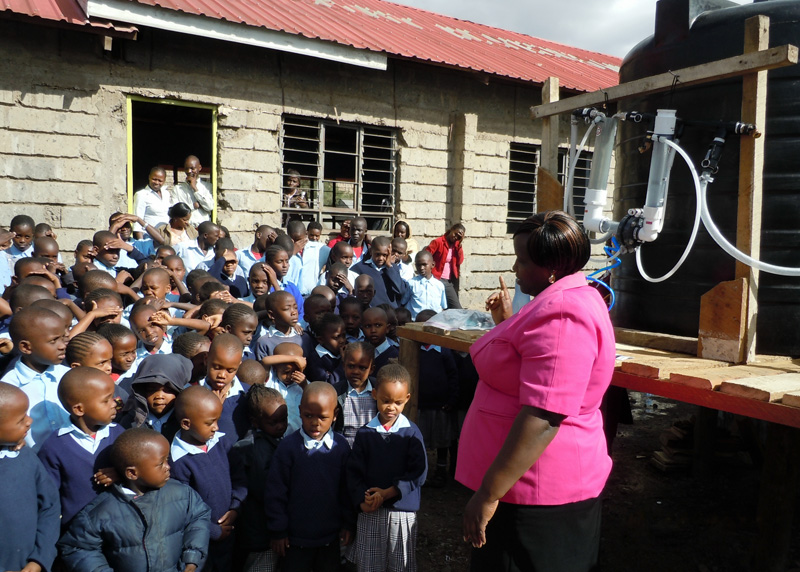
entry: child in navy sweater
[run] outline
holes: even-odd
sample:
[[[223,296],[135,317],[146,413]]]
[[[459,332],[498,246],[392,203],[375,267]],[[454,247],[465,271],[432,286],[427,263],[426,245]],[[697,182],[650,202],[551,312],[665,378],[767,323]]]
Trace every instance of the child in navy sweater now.
[[[352,533],[352,514],[346,494],[344,471],[350,449],[344,437],[330,430],[334,420],[337,400],[336,391],[329,383],[315,382],[308,385],[303,395],[300,406],[302,428],[282,440],[274,455],[268,476],[265,497],[267,523],[272,539],[272,549],[283,558],[282,569],[286,572],[327,572],[339,569],[340,543],[349,544]]]
[[[243,354],[243,344],[235,335],[226,333],[215,336],[208,353],[207,362],[207,375],[200,385],[211,391],[222,403],[222,413],[219,422],[220,431],[226,435],[226,440],[231,446],[246,435],[249,425],[243,399],[245,394],[244,388],[236,376]]]
[[[410,397],[409,390],[410,378],[407,370],[399,365],[391,363],[378,372],[374,393],[379,415],[358,431],[347,466],[347,482],[351,501],[360,507],[355,547],[349,556],[357,565],[358,571],[387,570],[404,570],[412,572],[416,570],[415,548],[416,544],[416,512],[420,506],[420,491],[427,473],[427,458],[420,430],[401,413]]]
[[[362,315],[361,328],[364,333],[365,339],[375,347],[375,356],[374,365],[375,371],[378,371],[384,366],[388,364],[391,359],[397,359],[399,355],[398,343],[392,340],[388,337],[389,325],[388,317],[385,311],[381,308],[376,307],[365,310]]]
[[[109,447],[124,430],[121,426],[111,423],[116,414],[116,403],[114,399],[115,384],[109,375],[94,368],[80,366],[72,369],[63,376],[58,388],[58,396],[63,406],[69,413],[69,422],[50,435],[38,452],[39,457],[59,491],[62,511],[62,528],[66,528],[73,517],[102,491],[102,487],[111,484],[114,477],[110,468]]]
[[[3,539],[0,543],[0,569],[27,572],[50,570],[56,555],[55,544],[58,539],[60,507],[58,491],[39,460],[30,448],[25,447],[25,438],[33,422],[28,415],[28,398],[20,389],[0,381],[0,484],[0,528],[3,532]]]
[[[185,389],[176,400],[175,413],[180,421],[180,430],[173,440],[170,450],[170,462],[173,478],[190,486],[198,492],[203,500],[211,509],[211,524],[209,552],[209,561],[216,572],[227,572],[230,568],[233,543],[232,532],[239,508],[247,493],[245,476],[240,466],[233,467],[233,473],[228,458],[230,446],[222,433],[217,431],[219,418],[222,413],[222,404],[213,393],[202,387],[195,386]]]
[[[117,572],[138,572],[152,570],[194,572],[202,567],[207,555],[209,536],[209,508],[191,488],[170,478],[169,445],[164,437],[148,428],[134,428],[120,435],[112,449],[112,461],[121,481],[101,494],[78,514],[58,545],[63,560],[69,572],[84,572],[88,570],[113,570]]]
[[[246,401],[248,414],[254,430],[235,445],[230,454],[231,465],[241,465],[247,477],[248,495],[241,507],[240,516],[237,521],[237,551],[245,552],[244,572],[277,571],[277,556],[270,548],[264,503],[264,492],[273,455],[288,426],[288,414],[285,400],[277,390],[260,385],[252,387],[247,394]]]
[[[344,323],[341,317],[332,313],[327,313],[319,317],[314,324],[314,331],[316,335],[316,346],[306,355],[307,361],[306,377],[313,381],[325,381],[334,385],[344,378],[344,373],[341,353],[347,343],[345,335]]]

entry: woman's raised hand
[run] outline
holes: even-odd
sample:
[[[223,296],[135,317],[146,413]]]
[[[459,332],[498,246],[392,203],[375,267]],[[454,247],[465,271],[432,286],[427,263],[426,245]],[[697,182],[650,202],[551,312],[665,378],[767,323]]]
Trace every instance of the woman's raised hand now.
[[[492,293],[487,299],[485,306],[486,310],[491,312],[493,320],[497,325],[513,315],[512,299],[507,288],[503,276],[499,277],[501,291]]]

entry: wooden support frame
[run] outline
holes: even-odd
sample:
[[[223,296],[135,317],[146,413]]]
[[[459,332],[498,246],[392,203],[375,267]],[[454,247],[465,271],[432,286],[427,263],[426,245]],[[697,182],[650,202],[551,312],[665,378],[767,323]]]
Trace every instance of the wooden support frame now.
[[[542,142],[540,156],[540,164],[537,170],[537,183],[536,212],[559,209],[563,208],[563,200],[564,190],[558,179],[558,158],[559,130],[560,122],[558,117],[545,117],[542,121]],[[542,104],[548,104],[559,101],[559,78],[550,76],[544,83],[542,90]]]
[[[592,107],[606,102],[610,102],[634,96],[642,96],[669,91],[674,88],[675,77],[679,79],[676,87],[680,88],[745,75],[750,73],[794,65],[798,63],[798,47],[788,44],[782,46],[724,59],[709,63],[664,73],[601,90],[572,97],[553,103],[531,107],[531,119],[539,119],[567,112],[584,107]]]

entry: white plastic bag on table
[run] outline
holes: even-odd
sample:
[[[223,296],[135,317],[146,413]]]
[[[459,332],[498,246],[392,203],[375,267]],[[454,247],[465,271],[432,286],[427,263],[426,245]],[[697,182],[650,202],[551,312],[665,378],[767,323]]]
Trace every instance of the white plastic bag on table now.
[[[425,325],[436,327],[449,330],[489,330],[495,326],[490,313],[466,309],[449,309],[437,314],[425,322]]]

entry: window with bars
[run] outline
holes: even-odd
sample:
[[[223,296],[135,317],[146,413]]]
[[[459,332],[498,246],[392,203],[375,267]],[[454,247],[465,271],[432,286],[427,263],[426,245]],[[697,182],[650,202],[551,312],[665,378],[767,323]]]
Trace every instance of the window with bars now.
[[[367,218],[369,230],[388,230],[392,228],[395,209],[396,187],[396,132],[391,129],[326,121],[294,116],[283,116],[281,137],[283,186],[282,216],[284,221],[293,218],[316,220],[329,228],[337,228],[344,219],[360,216]],[[300,186],[297,190],[290,187],[288,182],[293,171],[299,172]]]
[[[509,192],[506,224],[508,233],[513,234],[517,229],[522,221],[537,212],[536,191],[536,184],[537,172],[540,161],[540,146],[535,144],[515,143],[511,142],[510,146],[509,159]],[[579,158],[576,168],[573,190],[573,200],[576,215],[582,216],[584,208],[583,199],[588,183],[591,165],[592,153],[584,151]],[[560,148],[558,176],[561,183],[565,185],[568,154],[568,150]]]

